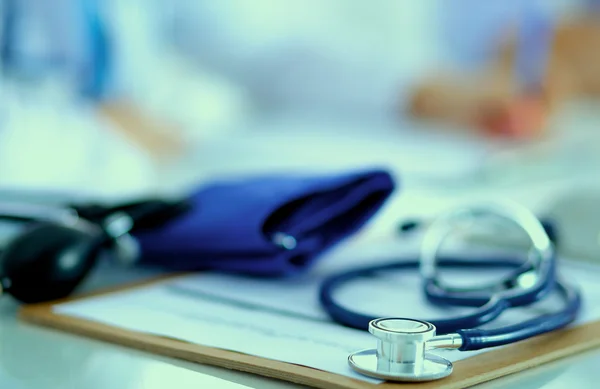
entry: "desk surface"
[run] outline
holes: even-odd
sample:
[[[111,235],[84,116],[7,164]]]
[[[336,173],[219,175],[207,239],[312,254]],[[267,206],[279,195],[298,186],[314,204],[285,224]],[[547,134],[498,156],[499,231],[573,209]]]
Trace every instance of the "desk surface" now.
[[[0,387],[10,389],[75,389],[84,388],[95,389],[115,387],[122,389],[161,389],[175,383],[178,389],[205,387],[207,377],[215,377],[252,388],[278,389],[301,387],[293,384],[214,367],[195,364],[142,352],[90,339],[35,326],[18,321],[15,317],[18,306],[8,298],[0,301]],[[524,389],[556,388],[563,389],[568,383],[572,388],[589,387],[588,381],[600,379],[600,373],[596,367],[600,360],[600,350],[577,357],[563,360],[479,386],[478,389],[505,389],[517,387]],[[117,269],[105,266],[98,269],[87,283],[83,291],[88,291],[100,287],[119,284],[154,276],[151,272]]]
[[[17,306],[6,299],[0,305],[0,387],[8,389],[102,389],[114,387],[121,389],[161,389],[170,384],[180,389],[204,387],[206,375],[254,388],[269,389],[300,388],[292,384],[213,367],[194,364],[157,356],[71,335],[29,325],[17,321],[14,314]],[[600,378],[597,366],[600,361],[600,350],[574,358],[567,359],[476,387],[480,389],[501,389],[518,387],[522,389],[561,389],[565,387],[589,387],[589,383]]]
[[[293,388],[298,386],[291,384],[212,367],[188,363],[128,349],[77,336],[37,327],[17,321],[14,316],[18,306],[8,299],[0,301],[0,389],[77,389],[81,388],[158,389],[174,384],[179,389],[204,387],[206,374],[253,388]],[[590,387],[589,382],[600,380],[600,371],[596,368],[600,361],[600,350],[575,358],[570,358],[480,386],[479,389],[512,388],[517,383],[519,388],[526,389],[577,387]],[[86,288],[93,288],[100,284],[105,285],[146,276],[142,274],[119,274],[100,270],[88,284]]]

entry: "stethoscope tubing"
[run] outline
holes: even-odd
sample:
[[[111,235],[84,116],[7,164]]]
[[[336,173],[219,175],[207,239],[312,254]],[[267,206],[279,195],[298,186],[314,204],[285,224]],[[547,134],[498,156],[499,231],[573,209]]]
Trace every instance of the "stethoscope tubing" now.
[[[435,325],[439,334],[458,333],[463,339],[462,351],[468,351],[508,344],[530,337],[561,328],[574,321],[580,309],[582,301],[580,291],[561,280],[553,279],[548,282],[551,287],[539,291],[533,297],[538,299],[550,291],[557,290],[565,302],[565,308],[555,313],[545,315],[516,324],[494,329],[479,329],[478,327],[491,322],[513,305],[506,299],[492,299],[469,314],[455,318],[432,320],[424,320]],[[387,263],[361,267],[327,277],[321,285],[319,292],[319,299],[322,307],[334,321],[345,326],[366,331],[370,322],[378,317],[361,313],[345,308],[336,301],[334,297],[335,291],[344,284],[362,277],[372,276],[376,273],[384,271],[414,269],[419,267],[419,259],[406,258]],[[447,257],[439,260],[440,267],[453,268],[471,268],[475,267],[483,269],[508,268],[514,268],[522,266],[522,261],[517,261],[506,257],[478,259],[460,259]],[[436,304],[444,301],[432,301]]]
[[[418,231],[427,225],[427,220],[411,219],[399,222],[397,226],[397,233],[400,235],[411,233]],[[558,239],[557,234],[555,222],[549,218],[541,218],[540,222],[548,236],[550,240],[551,240],[556,244]]]
[[[360,267],[329,276],[322,282],[319,292],[319,299],[322,306],[325,310],[336,322],[349,327],[366,330],[370,321],[378,318],[373,316],[359,313],[346,308],[337,303],[334,297],[335,291],[343,285],[360,278],[373,276],[380,272],[387,271],[414,269],[419,267],[420,261],[416,258],[402,258],[391,262]],[[499,306],[495,309],[480,306],[475,313],[461,317],[461,326],[457,327],[456,320],[451,319],[433,320],[424,320],[435,323],[439,333],[447,333],[456,331],[465,325],[482,325],[493,320],[504,311],[505,307]],[[447,257],[439,260],[440,267],[459,268],[471,268],[475,266],[489,269],[513,267],[522,265],[514,261],[508,261],[504,258],[488,258],[481,260],[467,260]],[[431,301],[435,304],[440,301]]]

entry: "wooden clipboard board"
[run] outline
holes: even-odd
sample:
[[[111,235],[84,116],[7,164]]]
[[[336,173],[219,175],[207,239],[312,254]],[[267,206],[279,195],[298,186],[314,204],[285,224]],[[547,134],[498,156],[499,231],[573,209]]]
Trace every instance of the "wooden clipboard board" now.
[[[400,384],[390,383],[374,384],[311,368],[245,354],[188,343],[184,341],[126,330],[92,321],[53,313],[53,306],[57,304],[141,287],[154,283],[168,280],[176,276],[170,276],[139,283],[54,302],[24,306],[19,310],[19,318],[27,322],[97,339],[148,352],[202,364],[212,365],[296,383],[316,388],[355,389],[391,389],[395,388],[412,389],[462,389],[572,355],[576,355],[596,347],[600,346],[600,321],[547,334],[456,362],[453,374],[443,380],[414,384],[404,383]]]

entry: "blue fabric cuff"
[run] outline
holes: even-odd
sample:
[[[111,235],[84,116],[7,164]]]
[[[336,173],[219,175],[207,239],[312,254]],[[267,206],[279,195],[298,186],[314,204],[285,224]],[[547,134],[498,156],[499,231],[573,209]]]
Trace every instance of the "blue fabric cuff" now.
[[[395,186],[390,174],[381,169],[349,173],[315,176],[290,175],[256,177],[212,183],[200,188],[190,196],[192,209],[159,229],[136,232],[142,251],[141,264],[148,264],[170,269],[187,271],[209,269],[267,276],[280,276],[293,275],[306,270],[327,250],[359,230],[382,206],[392,193]]]

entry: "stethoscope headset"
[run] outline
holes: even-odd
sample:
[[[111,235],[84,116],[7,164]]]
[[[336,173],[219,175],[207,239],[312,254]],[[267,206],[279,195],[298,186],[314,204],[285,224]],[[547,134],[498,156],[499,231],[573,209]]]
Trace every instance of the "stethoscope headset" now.
[[[132,263],[138,258],[140,250],[131,234],[146,229],[157,228],[190,209],[190,204],[184,200],[145,199],[112,206],[95,204],[77,205],[61,207],[14,203],[10,202],[0,205],[0,220],[22,223],[25,225],[7,243],[0,253],[0,292],[26,304],[56,300],[69,296],[83,282],[98,262],[102,254],[107,252],[120,263]]]

